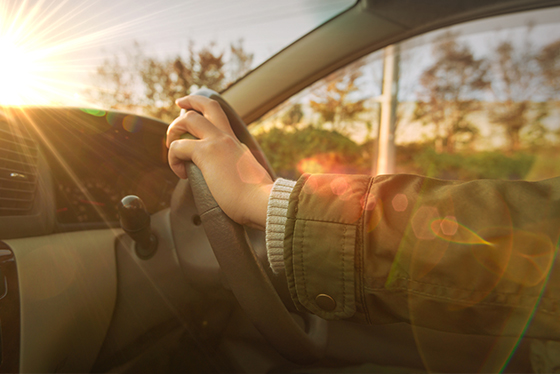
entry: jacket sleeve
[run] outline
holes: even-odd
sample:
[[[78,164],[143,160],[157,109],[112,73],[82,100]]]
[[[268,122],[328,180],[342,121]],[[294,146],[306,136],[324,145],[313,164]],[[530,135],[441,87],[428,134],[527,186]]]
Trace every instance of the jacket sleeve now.
[[[346,319],[371,324],[402,322],[443,331],[471,334],[536,337],[560,341],[560,266],[555,261],[560,235],[560,177],[539,182],[480,180],[467,182],[445,181],[411,175],[395,175],[374,177],[345,175],[304,175],[298,181],[290,195],[284,241],[284,263],[292,299],[299,309],[311,312],[327,319]]]

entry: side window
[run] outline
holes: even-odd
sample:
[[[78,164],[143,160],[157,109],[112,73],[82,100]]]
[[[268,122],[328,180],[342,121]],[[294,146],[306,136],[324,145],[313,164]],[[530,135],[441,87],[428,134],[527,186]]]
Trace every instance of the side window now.
[[[410,173],[446,179],[474,179],[491,178],[537,180],[560,175],[560,21],[560,7],[486,19],[439,30],[407,40],[364,57],[326,77],[282,103],[253,124],[251,129],[279,175],[288,178],[296,178],[303,173],[363,173],[367,174]]]
[[[381,93],[380,86],[383,64],[383,51],[367,56],[337,71],[300,92],[269,112],[250,127],[278,175],[289,178],[296,178],[303,173],[371,173],[375,152],[379,111],[379,103],[371,98],[377,98]]]

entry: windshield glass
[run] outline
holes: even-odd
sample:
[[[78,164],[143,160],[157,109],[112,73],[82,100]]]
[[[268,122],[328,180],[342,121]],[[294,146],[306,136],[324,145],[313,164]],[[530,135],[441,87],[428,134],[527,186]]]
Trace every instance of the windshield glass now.
[[[220,91],[280,50],[301,36],[353,5],[356,0],[301,0],[273,1],[251,0],[236,1],[218,0],[191,1],[177,0],[155,1],[151,0],[117,1],[109,0],[79,1],[37,0],[2,0],[0,4],[0,48],[2,56],[0,63],[0,105],[65,105],[92,106],[130,110],[163,118],[169,117],[169,104],[176,98],[201,87],[207,87]]]

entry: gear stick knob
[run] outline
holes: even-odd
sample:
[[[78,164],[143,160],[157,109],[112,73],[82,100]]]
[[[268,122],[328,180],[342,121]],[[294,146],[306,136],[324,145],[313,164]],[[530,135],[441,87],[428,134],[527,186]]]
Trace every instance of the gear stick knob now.
[[[157,238],[151,231],[150,220],[150,216],[144,204],[140,198],[134,195],[128,195],[121,200],[118,206],[121,227],[136,243],[135,248],[136,254],[142,259],[148,259],[152,257],[156,251],[158,242]]]

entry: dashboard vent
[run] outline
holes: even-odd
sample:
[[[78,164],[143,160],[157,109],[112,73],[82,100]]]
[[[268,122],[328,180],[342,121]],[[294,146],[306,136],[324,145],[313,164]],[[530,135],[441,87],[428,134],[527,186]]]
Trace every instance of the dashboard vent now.
[[[30,137],[28,132],[21,126],[14,126],[4,121],[0,118],[0,216],[17,216],[29,214],[32,210],[37,188],[37,166],[38,150],[35,141]]]

